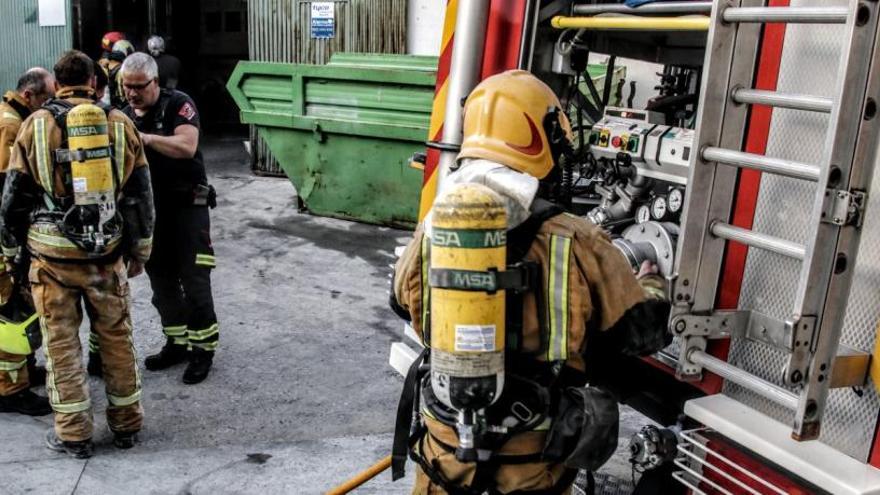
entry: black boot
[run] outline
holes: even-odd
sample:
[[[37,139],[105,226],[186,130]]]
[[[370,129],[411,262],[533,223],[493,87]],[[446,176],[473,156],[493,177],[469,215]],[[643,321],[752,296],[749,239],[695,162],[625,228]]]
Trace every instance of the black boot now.
[[[29,386],[32,387],[44,386],[46,382],[46,371],[45,367],[39,366],[36,365],[36,359],[33,354],[32,354],[27,357],[27,366],[29,378]]]
[[[175,345],[172,339],[168,339],[166,343],[159,353],[146,357],[145,361],[145,365],[148,370],[153,371],[162,370],[183,362],[190,356],[185,345]]]
[[[27,389],[25,389],[9,396],[0,396],[0,412],[11,412],[18,413],[30,416],[43,416],[52,413],[48,399],[35,394]]]
[[[201,382],[206,379],[211,368],[214,353],[210,351],[206,351],[195,347],[191,352],[190,361],[183,375],[183,383],[188,384],[196,384]]]
[[[100,353],[96,352],[89,352],[88,357],[87,371],[89,376],[98,377],[103,377],[103,364],[102,359]]]
[[[119,449],[129,449],[135,446],[139,442],[139,438],[137,432],[113,432],[114,437],[113,442],[114,446]]]
[[[53,427],[46,432],[46,447],[53,451],[63,453],[78,459],[84,459],[92,457],[93,453],[93,445],[91,440],[77,441],[63,441],[58,438]]]

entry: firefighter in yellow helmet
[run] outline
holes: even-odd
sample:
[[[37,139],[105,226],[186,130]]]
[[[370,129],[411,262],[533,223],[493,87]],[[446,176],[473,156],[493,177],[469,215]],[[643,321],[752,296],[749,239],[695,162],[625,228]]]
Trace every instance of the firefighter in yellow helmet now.
[[[23,121],[55,94],[54,79],[48,71],[42,68],[34,68],[25,72],[19,79],[15,90],[6,92],[0,105],[0,188],[4,180],[14,142]],[[45,369],[36,366],[33,354],[12,352],[0,336],[0,412],[15,412],[28,415],[41,416],[52,412],[46,399],[31,392],[28,387],[43,385],[45,381]],[[0,262],[0,333],[7,326],[14,331],[13,321],[18,319],[16,313],[28,312],[33,315],[33,308],[26,308],[22,295],[16,288],[10,268]]]
[[[568,493],[579,468],[593,472],[613,454],[617,439],[617,403],[610,393],[591,385],[591,354],[644,355],[659,350],[669,341],[665,326],[669,311],[664,280],[648,265],[637,275],[601,229],[542,198],[546,179],[570,146],[570,125],[551,89],[527,71],[509,71],[486,79],[473,90],[465,103],[462,144],[457,169],[445,179],[434,205],[396,265],[391,304],[398,314],[410,322],[427,347],[409,371],[399,406],[393,453],[393,477],[400,478],[408,454],[418,465],[414,494],[541,493]],[[503,290],[504,312],[496,323],[479,320],[479,313],[466,308],[470,297],[480,297],[493,306]],[[505,268],[484,260],[467,269],[448,267],[463,260],[476,259],[499,247],[505,247]],[[497,204],[504,205],[506,235],[494,233]],[[455,404],[477,403],[487,389],[489,399],[470,409]],[[503,379],[490,380],[497,369],[503,369]],[[496,352],[495,362],[479,351]],[[442,342],[453,342],[441,351]]]
[[[0,245],[6,263],[13,263],[23,248],[33,256],[29,273],[31,290],[40,321],[47,364],[47,390],[56,425],[47,432],[46,443],[49,448],[81,459],[92,456],[93,419],[79,336],[84,307],[100,343],[107,400],[107,421],[117,448],[131,448],[142,425],[141,382],[132,341],[128,277],[141,273],[151,250],[154,212],[150,176],[141,140],[132,122],[122,112],[96,103],[94,91],[94,62],[78,50],[64,53],[54,67],[57,95],[24,121],[14,145],[0,205]]]

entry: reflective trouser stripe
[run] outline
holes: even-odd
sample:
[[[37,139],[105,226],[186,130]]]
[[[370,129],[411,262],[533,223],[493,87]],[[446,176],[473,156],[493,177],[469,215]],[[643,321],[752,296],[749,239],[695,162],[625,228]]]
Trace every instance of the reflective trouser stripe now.
[[[60,234],[56,235],[49,233],[41,232],[37,231],[32,228],[27,233],[28,239],[43,245],[60,249],[65,249],[77,251],[81,251],[81,248],[62,235]],[[121,241],[121,236],[116,236],[107,243],[106,251],[110,253]]]
[[[548,345],[548,353],[547,357],[549,361],[566,360],[568,355],[569,297],[568,291],[571,239],[560,236],[552,235],[550,243],[550,259],[548,293],[548,328],[550,333]]]
[[[50,341],[46,321],[44,316],[40,316],[39,320],[43,343],[43,349],[46,360],[46,368],[47,374],[46,385],[48,397],[51,405],[61,402],[55,381],[54,366],[54,362],[49,353]]]
[[[87,411],[91,408],[91,402],[89,398],[83,401],[72,403],[57,403],[50,400],[50,404],[53,410],[58,413],[70,414]]]
[[[171,326],[163,327],[163,332],[168,338],[172,339],[173,343],[177,345],[188,345],[187,332],[187,328],[185,324],[180,326]]]
[[[112,406],[121,407],[129,406],[138,402],[141,398],[141,391],[139,388],[136,392],[128,396],[123,397],[110,394],[107,394],[108,401]]]
[[[36,118],[34,121],[34,142],[38,171],[40,178],[40,183],[47,195],[51,196],[54,192],[51,159],[49,155],[45,118]]]
[[[99,352],[99,344],[98,335],[93,332],[90,332],[89,337],[89,352],[94,353]]]
[[[196,265],[214,267],[216,266],[216,261],[214,255],[202,254],[197,254],[195,263]]]
[[[187,333],[187,328],[184,324],[183,326],[171,326],[163,327],[163,332],[166,336],[170,337],[174,337],[185,336]]]
[[[199,330],[188,330],[189,344],[193,347],[209,351],[213,351],[216,350],[219,344],[219,324],[215,323],[205,329]]]
[[[191,341],[192,340],[204,340],[215,335],[219,334],[219,325],[216,323],[206,329],[202,330],[188,330],[187,333]]]
[[[126,139],[124,124],[123,122],[114,122],[114,128],[115,138],[114,142],[115,148],[115,162],[117,166],[118,176],[120,183],[124,180],[124,174]]]
[[[19,361],[0,361],[0,371],[14,371],[18,370],[22,368],[26,365],[26,359]]]
[[[19,370],[26,366],[26,359],[19,361],[0,361],[0,372],[7,372],[9,376],[12,383],[18,383]]]
[[[421,276],[422,298],[422,315],[421,319],[422,335],[422,344],[426,346],[430,344],[430,314],[429,310],[430,306],[430,291],[429,280],[430,258],[430,240],[427,235],[423,235],[421,247]]]
[[[215,351],[219,346],[219,341],[214,340],[216,341],[201,343],[191,343],[192,346],[206,351]]]

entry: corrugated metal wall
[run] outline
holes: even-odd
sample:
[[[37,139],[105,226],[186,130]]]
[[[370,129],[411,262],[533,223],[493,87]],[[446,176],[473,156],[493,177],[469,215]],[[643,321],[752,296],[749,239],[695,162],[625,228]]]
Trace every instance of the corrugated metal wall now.
[[[335,38],[325,40],[311,39],[310,24],[311,1],[303,0],[248,0],[248,30],[250,59],[256,61],[323,64],[329,61],[331,54],[338,52],[406,53],[407,0],[344,0],[335,2]],[[251,135],[255,171],[265,174],[284,175],[282,171],[252,126]]]
[[[2,65],[0,72],[0,93],[14,87],[20,74],[27,69],[34,66],[41,66],[50,70],[61,53],[72,46],[72,20],[70,0],[65,1],[67,12],[67,26],[40,27],[38,21],[38,0],[0,0],[0,58]]]

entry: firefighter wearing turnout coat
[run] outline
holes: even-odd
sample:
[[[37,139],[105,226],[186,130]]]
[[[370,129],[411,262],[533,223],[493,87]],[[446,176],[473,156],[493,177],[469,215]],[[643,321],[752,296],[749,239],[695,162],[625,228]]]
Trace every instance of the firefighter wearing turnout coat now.
[[[121,112],[96,104],[94,90],[94,61],[79,51],[65,52],[53,68],[58,87],[55,97],[24,121],[13,148],[0,208],[0,242],[6,263],[12,263],[21,249],[27,249],[32,257],[29,278],[35,306],[39,314],[48,373],[46,385],[50,404],[55,413],[55,426],[47,432],[46,443],[49,448],[81,459],[92,455],[93,420],[79,336],[83,305],[100,343],[107,399],[107,420],[117,448],[131,448],[142,425],[141,385],[132,338],[128,277],[141,273],[151,251],[153,216],[151,182],[142,145],[133,123]]]
[[[13,412],[36,416],[51,414],[51,409],[46,399],[33,393],[28,388],[45,384],[45,369],[37,366],[32,345],[24,346],[31,352],[17,352],[12,350],[18,346],[15,342],[21,335],[21,324],[16,324],[15,320],[20,320],[26,315],[32,317],[33,311],[20,290],[22,280],[14,280],[14,278],[26,278],[18,274],[14,275],[6,265],[0,262],[0,412]],[[40,108],[44,102],[54,95],[54,77],[44,68],[33,68],[21,75],[15,90],[6,92],[0,103],[0,189],[5,176],[14,142],[23,121],[34,111]]]
[[[395,479],[401,477],[407,456],[418,464],[414,494],[539,493],[569,493],[578,469],[595,470],[613,454],[617,439],[617,403],[609,393],[589,385],[590,354],[644,355],[660,349],[669,341],[665,330],[669,307],[665,299],[665,281],[648,268],[637,278],[627,261],[601,229],[541,198],[542,183],[570,148],[570,126],[553,91],[527,71],[511,71],[488,78],[475,88],[465,103],[462,146],[456,171],[446,178],[432,209],[396,264],[391,305],[399,315],[409,320],[427,348],[408,372],[398,411],[392,466]]]

